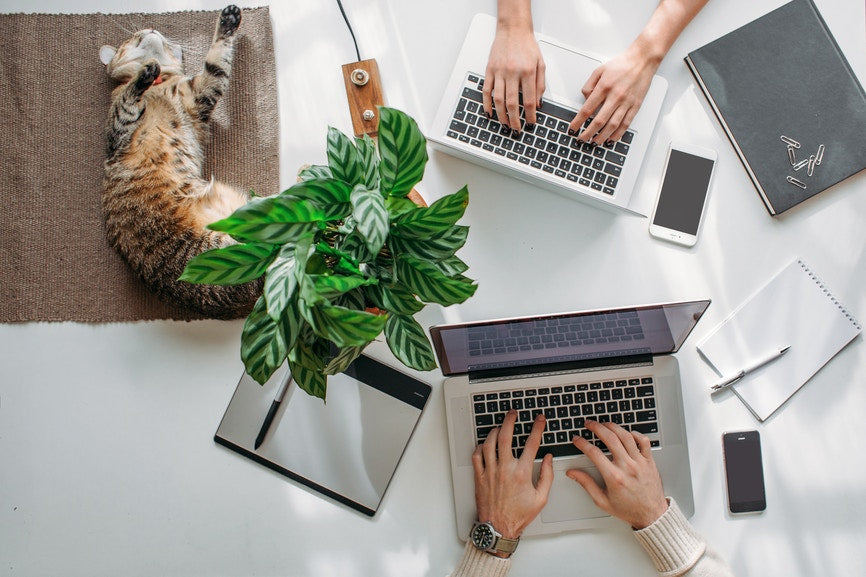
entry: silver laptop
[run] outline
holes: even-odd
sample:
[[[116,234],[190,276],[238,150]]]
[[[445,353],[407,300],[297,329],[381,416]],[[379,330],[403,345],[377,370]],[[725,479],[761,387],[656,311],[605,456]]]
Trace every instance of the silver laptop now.
[[[584,426],[587,419],[615,422],[630,430],[641,431],[649,437],[667,495],[674,497],[686,516],[693,515],[694,506],[678,364],[674,356],[710,304],[709,300],[693,301],[433,326],[430,332],[445,380],[444,391],[458,533],[465,540],[476,517],[472,452],[503,419],[507,410],[517,410],[513,450],[519,456],[537,413],[545,413],[547,423],[535,468],[536,479],[543,454],[553,453],[555,478],[547,505],[524,533],[529,535],[598,528],[615,522],[598,508],[580,486],[564,474],[570,468],[584,469],[601,484],[601,476],[589,460],[570,441],[577,434],[605,448]]]
[[[632,192],[667,90],[667,82],[659,76],[654,77],[640,110],[620,141],[599,146],[582,145],[567,132],[567,127],[584,101],[580,88],[602,60],[540,34],[535,35],[546,64],[546,89],[535,127],[525,127],[519,135],[484,114],[480,103],[488,54],[495,35],[495,17],[479,13],[473,19],[428,136],[433,145],[443,151],[575,199],[582,200],[607,208],[641,214],[632,205]]]

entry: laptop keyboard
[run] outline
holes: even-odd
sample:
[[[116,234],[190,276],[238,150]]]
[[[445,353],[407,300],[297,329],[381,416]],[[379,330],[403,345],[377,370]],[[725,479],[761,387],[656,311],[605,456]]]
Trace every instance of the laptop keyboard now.
[[[475,356],[513,353],[518,351],[543,350],[601,344],[628,342],[641,343],[645,338],[638,314],[634,310],[604,315],[594,315],[590,317],[550,318],[521,323],[520,326],[510,325],[470,327],[468,333],[468,351],[470,356]]]
[[[462,95],[453,114],[449,128],[446,133],[448,137],[506,158],[537,171],[611,195],[615,194],[634,133],[627,130],[621,140],[598,145],[579,143],[575,137],[568,134],[568,126],[577,111],[559,106],[545,99],[541,110],[536,113],[537,121],[534,127],[526,124],[521,99],[520,112],[522,132],[518,133],[499,123],[495,111],[490,118],[483,111],[482,102],[483,78],[470,72],[465,79]],[[584,123],[584,129],[591,122],[591,118]]]
[[[584,383],[550,387],[533,387],[520,390],[511,389],[504,391],[472,394],[472,400],[477,444],[483,443],[491,431],[502,424],[506,413],[512,409],[518,411],[512,444],[514,456],[519,457],[524,448],[536,416],[543,413],[547,419],[537,459],[550,452],[555,457],[582,454],[570,440],[576,436],[581,436],[606,452],[606,446],[585,427],[585,420],[590,419],[599,422],[613,422],[628,430],[641,432],[649,437],[653,447],[660,446],[655,390],[652,376],[638,378]]]

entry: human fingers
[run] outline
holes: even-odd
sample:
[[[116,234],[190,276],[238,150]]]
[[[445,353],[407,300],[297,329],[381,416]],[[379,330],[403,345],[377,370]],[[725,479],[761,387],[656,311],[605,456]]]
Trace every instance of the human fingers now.
[[[632,430],[631,435],[635,441],[641,455],[650,460],[654,461],[652,456],[651,443],[650,439],[646,435]]]
[[[485,470],[486,469],[496,464],[497,448],[497,444],[500,428],[497,427],[490,431],[482,446],[482,454],[484,461]]]
[[[583,454],[587,456],[590,460],[599,470],[603,477],[612,473],[615,467],[603,452],[603,451],[579,435],[573,438],[573,443]]]
[[[537,118],[536,113],[538,100],[541,96],[537,92],[537,86],[534,84],[525,84],[523,87],[523,96],[524,116],[526,124],[530,126],[536,124]]]
[[[479,444],[475,448],[472,455],[472,461],[476,482],[483,474],[485,469],[484,464],[484,458],[482,453],[482,449],[483,445]]]
[[[546,503],[554,478],[553,463],[552,465],[553,458],[552,454],[546,454],[542,461],[539,477],[536,486],[539,496],[543,498],[543,502]]]
[[[593,113],[598,105],[598,97],[593,103],[587,102],[580,108],[569,126],[569,130],[574,134],[578,134],[582,132],[583,126],[586,121]],[[597,68],[593,72],[581,90],[583,97],[589,100],[601,74],[601,68]]]
[[[536,105],[540,108],[542,105],[542,98],[546,88],[546,65],[543,59],[539,59],[537,66],[536,77],[535,96],[532,101],[533,109]]]
[[[619,439],[626,452],[633,458],[640,454],[640,450],[636,438],[633,434],[617,424],[613,423],[605,423],[604,426],[615,434]]]
[[[610,140],[617,141],[621,140],[639,110],[639,107],[632,106],[626,113],[618,129],[611,135]]]
[[[539,414],[535,419],[533,426],[524,448],[521,458],[522,461],[533,461],[537,454],[541,441],[543,432],[546,426],[546,420],[543,414]]]
[[[589,474],[578,469],[571,469],[566,471],[566,475],[573,480],[580,484],[597,506],[606,512],[610,512],[610,504],[606,494]]]
[[[495,73],[488,64],[485,74],[485,79],[482,91],[482,106],[485,113],[488,117],[492,115],[493,107],[492,92],[495,81]]]
[[[618,107],[613,113],[604,127],[600,130],[596,136],[596,140],[599,144],[603,144],[609,141],[614,133],[616,131],[620,128],[623,119],[627,110],[622,107]]]
[[[521,127],[520,122],[519,99],[520,101],[520,86],[528,84],[525,77],[515,81],[509,82],[506,87],[505,103],[507,115],[507,119],[501,122],[508,125],[513,130],[519,132]],[[534,78],[531,80],[534,82]]]
[[[511,453],[514,426],[517,416],[517,412],[512,409],[506,413],[503,423],[499,430],[497,443],[500,459],[504,458],[506,454],[510,455]]]
[[[615,460],[621,460],[628,457],[628,453],[617,433],[603,424],[596,421],[586,420],[586,428],[593,432],[604,444],[608,449]]]
[[[507,80],[503,77],[499,76],[495,81],[492,92],[493,107],[498,121],[503,124],[507,124],[508,120],[505,97]]]

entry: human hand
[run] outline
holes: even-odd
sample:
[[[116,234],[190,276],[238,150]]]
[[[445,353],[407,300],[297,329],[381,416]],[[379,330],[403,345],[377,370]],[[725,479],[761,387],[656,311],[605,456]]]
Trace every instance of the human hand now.
[[[623,135],[639,110],[648,90],[654,74],[658,67],[660,60],[648,57],[632,47],[622,54],[602,65],[594,71],[582,89],[586,101],[568,127],[581,141],[602,144],[609,140],[619,140]],[[594,114],[594,120],[583,130],[584,122]]]
[[[475,475],[476,502],[478,519],[483,522],[490,522],[505,538],[517,539],[546,504],[553,479],[552,454],[545,455],[537,485],[533,484],[533,462],[537,453],[545,426],[545,419],[542,414],[536,418],[520,459],[514,458],[512,451],[513,430],[517,415],[513,409],[507,414],[501,427],[491,431],[484,443],[475,448],[472,458]]]
[[[531,20],[513,25],[499,24],[488,60],[483,91],[483,109],[489,115],[493,114],[494,106],[499,122],[515,130],[520,131],[519,93],[522,92],[526,123],[532,125],[536,123],[536,109],[541,99],[545,85],[545,64],[533,32]]]
[[[668,503],[663,490],[661,479],[653,459],[649,439],[641,433],[630,432],[613,423],[600,424],[594,421],[586,421],[586,425],[610,450],[611,460],[597,447],[581,437],[575,437],[573,442],[597,467],[606,485],[606,489],[601,489],[592,477],[584,471],[573,469],[566,472],[567,476],[576,481],[585,489],[598,507],[611,515],[627,522],[635,529],[642,529],[652,524],[668,509]]]

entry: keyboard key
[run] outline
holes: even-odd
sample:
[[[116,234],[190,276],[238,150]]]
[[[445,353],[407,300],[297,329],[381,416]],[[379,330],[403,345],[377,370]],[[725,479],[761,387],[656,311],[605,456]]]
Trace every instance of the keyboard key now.
[[[465,133],[469,126],[465,123],[457,120],[452,120],[450,125],[450,129],[456,132],[461,133]]]
[[[462,95],[465,99],[473,100],[479,103],[483,103],[483,97],[482,92],[466,87],[464,87]]]

